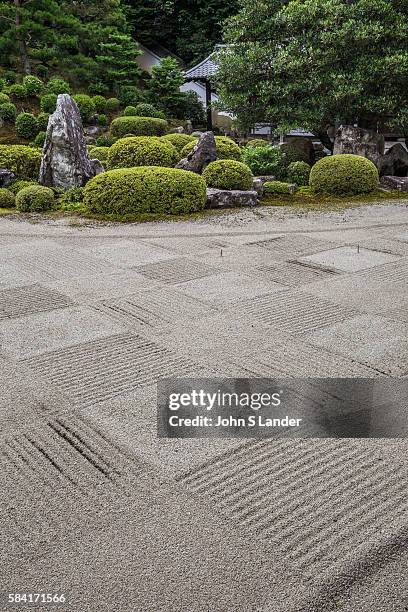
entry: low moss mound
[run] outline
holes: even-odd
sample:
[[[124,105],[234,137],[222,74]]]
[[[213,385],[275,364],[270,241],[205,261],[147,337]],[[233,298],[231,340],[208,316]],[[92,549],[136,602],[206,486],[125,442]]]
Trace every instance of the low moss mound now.
[[[5,188],[0,188],[0,208],[13,208],[15,205],[15,196],[13,192]]]
[[[108,165],[109,169],[122,168],[129,168],[139,166],[154,166],[171,167],[175,165],[178,160],[179,156],[175,147],[170,143],[158,137],[148,137],[141,136],[137,137],[128,137],[119,140],[108,149]]]
[[[292,192],[290,185],[287,183],[279,181],[269,181],[264,183],[264,194],[291,194]]]
[[[226,160],[218,160],[211,163],[206,167],[202,175],[208,186],[214,188],[230,190],[251,190],[253,187],[253,176],[249,167],[244,163],[228,159]]]
[[[139,136],[161,136],[166,133],[168,125],[166,121],[161,118],[133,116],[122,116],[113,120],[110,128],[113,135],[120,138],[122,136],[130,133]]]
[[[198,139],[192,135],[184,134],[179,134],[175,133],[173,134],[168,134],[162,137],[162,139],[168,141],[174,146],[175,146],[178,152],[181,152],[184,147],[188,144],[192,142],[196,143]]]
[[[13,171],[18,177],[25,178],[30,178],[37,179],[39,172],[41,161],[41,151],[37,148],[21,145],[0,145],[0,168],[4,168]]]
[[[124,216],[131,216],[147,214],[166,214],[173,215],[200,211],[204,208],[206,200],[206,183],[202,177],[194,173],[178,169],[145,166],[136,168],[115,169],[98,175],[89,181],[84,189],[84,202],[90,212],[103,215]]]
[[[242,152],[239,146],[231,139],[227,137],[221,136],[215,136],[217,156],[218,159],[233,159],[237,161],[242,161]],[[192,150],[197,142],[190,142],[184,146],[181,152],[182,158],[185,158]]]
[[[19,191],[16,197],[16,206],[19,211],[24,212],[41,212],[51,210],[54,206],[55,202],[55,198],[53,190],[47,187],[36,185],[26,187]]]
[[[379,182],[379,176],[378,171],[374,163],[364,157],[350,154],[341,154],[339,155],[329,156],[318,161],[311,170],[309,183],[311,188],[317,193],[326,193],[332,195],[355,195],[373,192],[377,189]]]

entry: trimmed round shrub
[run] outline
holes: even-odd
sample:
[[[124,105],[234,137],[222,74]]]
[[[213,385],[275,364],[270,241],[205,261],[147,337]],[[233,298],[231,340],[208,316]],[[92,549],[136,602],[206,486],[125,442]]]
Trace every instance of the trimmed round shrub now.
[[[110,149],[111,148],[103,146],[102,147],[94,146],[90,146],[88,149],[89,154],[92,160],[93,159],[98,159],[102,164],[105,168],[107,165],[108,160],[108,156]]]
[[[83,122],[87,122],[91,116],[95,113],[95,106],[93,101],[91,97],[85,94],[78,94],[72,97],[77,105]]]
[[[56,108],[57,102],[57,95],[54,93],[50,93],[41,97],[40,102],[40,106],[43,113],[47,113],[50,114],[54,112]]]
[[[176,148],[169,142],[157,137],[138,136],[140,137],[132,137],[119,140],[110,147],[108,158],[108,165],[111,169],[124,167],[128,168],[138,166],[159,166],[170,167],[176,164],[179,157]]]
[[[47,187],[36,185],[26,187],[19,191],[16,197],[16,208],[22,212],[40,212],[49,210],[53,208],[55,203],[55,198],[53,190]]]
[[[37,179],[39,172],[41,160],[41,152],[39,149],[23,145],[0,145],[0,168],[8,169],[15,173],[17,177],[26,178],[30,178]]]
[[[98,147],[109,147],[117,141],[117,138],[114,136],[109,132],[106,133],[101,135],[95,140],[95,145]]]
[[[89,210],[95,213],[122,216],[140,214],[176,214],[196,212],[204,208],[206,201],[206,184],[203,178],[197,174],[179,169],[154,167],[140,167],[138,168],[116,169],[98,175],[89,181],[84,189],[84,201]]]
[[[287,177],[288,181],[295,184],[300,187],[305,186],[309,184],[309,179],[310,175],[311,167],[308,163],[301,161],[297,161],[292,163],[288,166]]]
[[[98,114],[97,117],[97,124],[103,127],[107,126],[108,122],[108,118],[107,115],[103,114]]]
[[[311,188],[317,193],[327,193],[333,195],[353,195],[369,193],[377,189],[379,181],[379,176],[378,171],[374,163],[364,157],[350,154],[341,154],[339,155],[329,156],[318,161],[311,170],[309,183]]]
[[[106,100],[106,112],[108,112],[112,113],[117,111],[120,107],[120,100],[117,98],[110,98]]]
[[[18,99],[23,99],[27,97],[27,92],[24,86],[20,84],[12,84],[8,89],[8,93],[12,96]]]
[[[228,159],[226,160],[218,160],[211,163],[206,167],[202,175],[208,186],[220,189],[241,190],[251,190],[253,187],[253,176],[249,167],[244,163]]]
[[[96,95],[92,97],[92,101],[94,105],[95,109],[97,113],[104,113],[106,109],[107,103],[107,102],[106,98],[100,95]]]
[[[23,80],[23,84],[29,96],[38,96],[43,91],[44,85],[43,81],[39,78],[35,76],[31,75],[26,75]]]
[[[0,93],[0,105],[2,104],[9,103],[10,101],[10,97],[8,95],[4,93]]]
[[[287,195],[292,193],[292,190],[289,184],[284,182],[278,181],[269,181],[264,183],[264,194],[285,194]]]
[[[113,120],[111,124],[111,130],[114,136],[120,137],[126,134],[131,133],[137,136],[160,136],[164,135],[167,129],[167,122],[163,119],[148,117],[126,117],[122,116]]]
[[[46,136],[46,132],[44,131],[42,131],[38,133],[34,140],[34,144],[36,147],[43,148],[45,141]]]
[[[16,107],[13,103],[9,102],[4,103],[0,104],[0,119],[10,122],[14,122],[16,117],[17,111]]]
[[[49,114],[47,113],[40,113],[37,117],[37,122],[39,130],[44,131],[46,131],[48,126]]]
[[[234,159],[237,161],[242,161],[242,153],[240,147],[231,139],[227,137],[221,136],[215,136],[216,146],[217,155],[218,159]],[[196,143],[194,142],[190,142],[184,146],[181,153],[182,158],[185,158],[191,152],[194,147]]]
[[[20,191],[26,187],[39,184],[35,181],[23,180],[18,180],[14,182],[7,189],[13,193],[15,195]]]
[[[66,93],[67,94],[71,94],[71,88],[68,82],[63,79],[59,77],[53,77],[47,84],[47,90],[49,93],[57,95]]]
[[[136,106],[128,106],[124,109],[123,114],[125,116],[137,116]]]
[[[11,208],[15,206],[15,196],[13,192],[8,189],[2,188],[0,188],[0,208]]]
[[[262,139],[253,139],[247,142],[246,147],[262,147],[269,146],[269,143],[266,141]]]
[[[173,134],[167,134],[161,138],[169,142],[176,147],[177,151],[181,153],[182,149],[189,143],[192,142],[197,143],[197,138],[191,135],[185,134],[179,134],[175,133]]]
[[[154,117],[158,118],[165,119],[165,114],[161,111],[156,109],[153,105],[146,103],[138,103],[135,108],[135,116],[146,117]]]
[[[29,140],[33,138],[37,135],[38,131],[38,125],[37,118],[33,114],[29,113],[20,113],[16,119],[16,131],[18,136],[25,139]]]

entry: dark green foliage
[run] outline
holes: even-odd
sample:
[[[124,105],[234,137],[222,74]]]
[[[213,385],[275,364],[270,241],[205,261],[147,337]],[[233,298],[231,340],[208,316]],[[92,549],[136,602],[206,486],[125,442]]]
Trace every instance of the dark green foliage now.
[[[163,112],[156,109],[153,105],[146,103],[139,103],[134,107],[130,107],[135,109],[134,116],[151,117],[155,117],[165,119],[165,116]]]
[[[226,160],[218,160],[211,163],[206,167],[202,175],[208,186],[214,188],[232,190],[251,190],[253,187],[253,176],[249,167],[244,163],[228,159]]]
[[[239,146],[231,139],[227,137],[221,136],[215,136],[217,155],[218,159],[234,159],[238,161],[242,161],[242,152]],[[184,146],[181,152],[181,155],[184,159],[191,152],[194,147],[196,143],[195,142],[191,142]]]
[[[16,107],[13,103],[9,102],[5,102],[7,103],[0,104],[0,119],[10,122],[14,122],[16,117],[17,111]]]
[[[300,187],[301,186],[305,186],[309,184],[309,180],[311,168],[309,164],[303,161],[296,161],[289,164],[287,174],[287,178],[290,183],[293,183]]]
[[[162,137],[162,138],[174,145],[181,154],[182,149],[189,143],[192,142],[197,143],[197,138],[191,135],[174,133],[175,134],[168,134]]]
[[[196,92],[193,91],[183,92],[175,111],[175,117],[191,121],[194,126],[200,126],[205,124],[205,110]]]
[[[26,187],[39,184],[37,182],[28,180],[17,180],[8,187],[8,190],[12,192],[15,195],[20,191]]]
[[[27,91],[25,87],[23,85],[19,84],[13,84],[8,88],[8,92],[10,96],[16,99],[25,99],[27,96]]]
[[[52,93],[57,95],[66,93],[69,94],[71,93],[71,88],[69,83],[63,79],[59,77],[53,77],[47,84],[47,92]]]
[[[283,180],[286,178],[288,166],[294,161],[297,161],[303,157],[303,152],[298,149],[290,148],[284,148],[277,146],[268,145],[263,147],[245,147],[243,151],[243,156],[244,162],[248,164],[252,171],[256,175],[274,175],[277,180]]]
[[[112,113],[117,111],[120,107],[120,100],[117,98],[110,98],[106,100],[106,112]]]
[[[125,116],[137,116],[137,110],[135,106],[128,106],[124,109],[123,114]],[[148,116],[147,114],[144,116]]]
[[[75,187],[66,191],[59,197],[58,202],[58,208],[66,212],[79,212],[77,211],[85,212],[86,209],[83,203],[84,193],[84,189],[80,187]]]
[[[2,188],[0,188],[0,208],[11,208],[15,206],[15,196],[13,192],[8,189]]]
[[[16,131],[18,136],[25,139],[29,140],[33,138],[37,135],[38,131],[38,125],[37,118],[33,114],[29,113],[20,113],[16,119]]]
[[[46,131],[48,126],[49,114],[44,112],[45,113],[40,113],[37,117],[37,122],[39,130],[44,131]]]
[[[117,137],[113,136],[114,135],[109,132],[104,134],[103,134],[96,139],[94,144],[98,147],[110,147],[117,139]]]
[[[30,178],[37,179],[41,161],[41,152],[36,148],[20,145],[0,145],[0,168],[8,169],[14,172],[18,177],[25,178]]]
[[[375,165],[369,160],[361,156],[346,154],[342,154],[327,157],[318,161],[313,167],[310,174],[310,187],[317,193],[327,193],[331,195],[354,195],[373,192],[378,188],[379,178],[378,171]]]
[[[107,101],[105,97],[100,95],[96,95],[92,97],[92,101],[94,105],[95,109],[97,113],[103,113],[106,111]]]
[[[30,75],[26,75],[23,80],[23,86],[25,87],[26,91],[29,96],[36,96],[40,95],[44,88],[44,84],[40,78]]]
[[[40,102],[40,106],[42,111],[45,113],[51,114],[55,111],[57,102],[57,95],[52,93],[51,94],[47,94],[41,97]]]
[[[44,145],[46,136],[46,132],[44,131],[42,131],[38,133],[34,140],[34,145],[37,147],[42,148]]]
[[[95,112],[95,106],[93,101],[91,97],[85,94],[78,94],[73,97],[77,105],[83,122],[88,122],[90,118]]]
[[[89,146],[88,149],[89,155],[91,159],[98,159],[102,164],[105,168],[107,167],[108,157],[110,149],[109,147],[100,146]]]
[[[91,212],[99,214],[124,216],[128,215],[149,214],[179,214],[199,211],[204,208],[206,200],[206,184],[202,177],[194,173],[172,168],[145,167],[112,170],[98,175],[88,182],[84,190],[84,202]]]
[[[100,126],[104,127],[108,125],[108,119],[107,115],[103,114],[98,114],[97,117],[97,122]]]
[[[121,139],[111,146],[109,150],[108,161],[109,169],[125,167],[146,166],[159,166],[170,167],[175,165],[179,158],[176,148],[169,142],[157,137],[147,136],[136,137]]]
[[[129,133],[139,136],[159,136],[164,135],[167,129],[167,122],[162,119],[147,117],[117,117],[111,124],[111,130],[113,135],[119,137]]]
[[[24,212],[40,212],[47,211],[53,208],[55,203],[55,197],[52,189],[38,185],[35,185],[26,187],[19,191],[16,197],[16,206],[19,211]]]
[[[264,183],[264,194],[272,194],[270,195],[279,194],[283,194],[288,195],[292,193],[291,186],[287,183],[279,181],[270,181]]]
[[[177,116],[177,112],[180,102],[183,98],[183,94],[179,90],[180,86],[184,83],[184,78],[183,73],[176,59],[169,57],[165,57],[156,65],[152,69],[151,79],[149,83],[150,98],[157,107],[163,109],[168,116]]]
[[[10,102],[10,98],[7,94],[3,93],[0,93],[0,104],[4,104]]]
[[[140,102],[144,101],[145,97],[145,93],[135,86],[124,86],[120,88],[119,95],[120,100],[123,106],[135,106]]]
[[[262,139],[252,139],[247,142],[246,147],[265,147],[269,145],[270,144],[266,141]]]

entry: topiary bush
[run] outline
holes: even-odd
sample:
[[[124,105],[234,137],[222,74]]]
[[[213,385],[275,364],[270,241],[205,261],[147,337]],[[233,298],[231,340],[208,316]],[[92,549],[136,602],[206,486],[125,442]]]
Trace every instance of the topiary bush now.
[[[98,114],[97,117],[97,122],[100,126],[104,127],[108,125],[108,119],[107,115],[103,114]]]
[[[8,189],[2,188],[0,188],[0,208],[13,208],[15,205],[15,196],[13,192]]]
[[[253,186],[253,176],[249,167],[244,163],[233,160],[218,160],[209,164],[205,169],[202,175],[208,186],[220,189],[235,190],[252,190]]]
[[[237,161],[242,161],[242,152],[239,146],[231,139],[227,137],[221,136],[215,136],[216,147],[217,155],[218,159],[234,159]],[[181,152],[182,158],[185,158],[193,149],[196,143],[197,142],[190,142],[184,146]]]
[[[164,115],[163,111],[157,110],[153,105],[146,103],[140,103],[135,107],[135,116],[146,117],[154,117],[158,118],[165,119],[165,115]]]
[[[197,138],[193,136],[186,134],[179,134],[175,133],[173,134],[167,134],[161,138],[169,142],[176,147],[177,151],[181,153],[182,149],[189,143],[192,142],[197,143]]]
[[[148,117],[118,117],[111,122],[111,131],[113,135],[119,137],[129,133],[131,133],[137,136],[160,136],[164,135],[167,129],[167,122],[163,119]]]
[[[53,93],[50,93],[45,95],[40,98],[40,106],[43,113],[47,113],[50,114],[54,112],[56,108],[57,102],[57,95]]]
[[[35,181],[25,180],[17,180],[11,184],[7,189],[13,193],[15,195],[20,191],[26,187],[39,184]]]
[[[19,191],[16,197],[16,208],[22,212],[41,212],[49,210],[53,208],[55,203],[55,198],[53,190],[47,187],[36,185],[26,187]]]
[[[106,133],[101,135],[95,140],[95,145],[98,147],[109,147],[117,141],[117,137],[114,136],[109,132]]]
[[[290,183],[293,183],[300,187],[305,186],[309,184],[309,179],[310,175],[311,167],[308,163],[301,161],[297,161],[291,163],[288,168],[287,174],[287,178]]]
[[[269,181],[264,183],[264,194],[289,194],[293,193],[293,190],[289,184],[284,182],[278,181]]]
[[[18,136],[25,139],[29,140],[33,138],[37,135],[38,131],[38,125],[37,118],[33,114],[29,113],[20,113],[16,119],[16,131]]]
[[[94,105],[95,109],[97,113],[104,113],[106,110],[107,102],[106,98],[100,95],[96,95],[92,97],[92,101]]]
[[[44,88],[44,84],[42,80],[36,76],[30,75],[26,75],[23,80],[23,84],[29,96],[36,96],[40,95]]]
[[[18,99],[25,99],[27,96],[27,92],[24,86],[20,84],[12,84],[8,89],[8,93],[12,96]]]
[[[123,167],[148,166],[159,166],[170,167],[175,165],[179,158],[176,148],[169,142],[157,137],[138,136],[120,139],[109,148],[108,165],[110,169]]]
[[[91,97],[85,94],[78,94],[72,97],[77,105],[83,122],[88,122],[90,118],[95,112],[95,106],[93,101]]]
[[[117,111],[120,107],[120,100],[117,98],[110,98],[106,100],[106,112],[112,113]]]
[[[144,100],[145,96],[144,92],[139,89],[135,86],[128,86],[121,87],[120,94],[120,100],[123,106],[136,106],[140,102]]]
[[[84,189],[84,201],[89,210],[94,213],[120,216],[144,214],[177,214],[195,212],[203,209],[206,202],[206,183],[202,177],[192,172],[171,168],[149,167],[115,169],[98,175],[89,181]]]
[[[89,148],[88,146],[88,151],[91,158],[92,159],[97,159],[101,162],[104,167],[107,167],[108,157],[108,156],[110,149],[109,147],[101,146],[103,147],[94,146],[90,146]]]
[[[135,106],[128,106],[124,109],[123,114],[125,116],[137,116],[137,111]]]
[[[266,141],[262,139],[253,139],[247,142],[246,147],[262,147],[269,146],[269,143]]]
[[[46,136],[46,132],[44,131],[42,131],[38,133],[34,140],[34,145],[42,149],[44,145]]]
[[[0,104],[0,119],[10,122],[14,122],[16,117],[17,112],[17,108],[16,107],[13,103],[9,102],[5,102],[5,103]]]
[[[37,117],[37,122],[39,130],[44,131],[46,131],[48,126],[49,114],[47,113],[40,113]]]
[[[51,94],[57,95],[66,93],[67,94],[71,94],[71,88],[69,83],[63,79],[59,77],[53,77],[47,84],[47,91]]]
[[[2,104],[9,103],[10,101],[10,97],[8,95],[4,93],[0,93],[0,105]]]
[[[348,154],[341,154],[339,155],[329,156],[318,161],[311,170],[309,183],[311,188],[317,193],[327,193],[331,195],[353,195],[369,193],[377,189],[379,181],[379,175],[376,166],[369,160],[360,156]]]
[[[22,145],[0,145],[0,168],[5,168],[14,172],[18,177],[25,178],[30,178],[37,179],[39,172],[41,160],[41,152],[39,149]]]

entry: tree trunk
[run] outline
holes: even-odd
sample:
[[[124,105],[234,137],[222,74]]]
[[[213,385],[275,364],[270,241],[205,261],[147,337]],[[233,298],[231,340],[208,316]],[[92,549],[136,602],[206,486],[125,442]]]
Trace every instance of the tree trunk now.
[[[14,2],[16,9],[15,21],[17,30],[17,38],[19,46],[21,64],[23,73],[26,74],[31,74],[31,67],[26,44],[23,33],[19,30],[22,24],[21,14],[20,12],[23,3],[22,0],[14,0]]]

